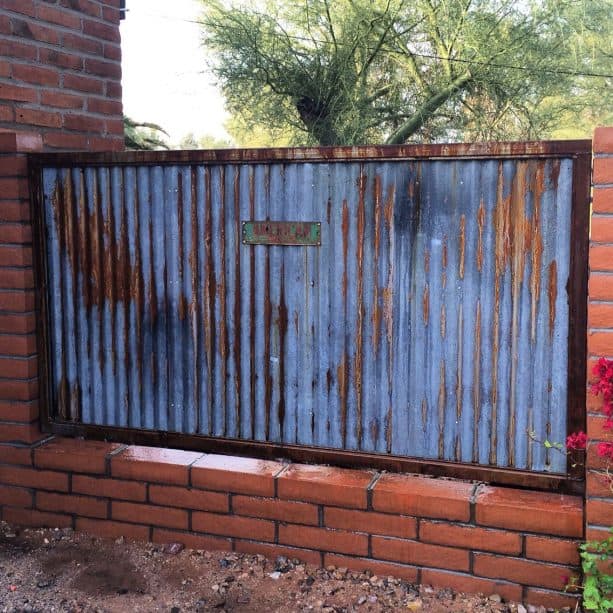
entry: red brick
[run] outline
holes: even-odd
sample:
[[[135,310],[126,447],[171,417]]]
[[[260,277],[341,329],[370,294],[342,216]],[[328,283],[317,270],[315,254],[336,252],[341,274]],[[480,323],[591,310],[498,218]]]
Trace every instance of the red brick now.
[[[593,169],[592,180],[594,185],[603,184],[609,184],[613,183],[613,157],[598,157],[593,160]]]
[[[104,81],[91,77],[69,74],[64,74],[63,81],[64,89],[69,89],[94,94],[103,95],[105,86]]]
[[[565,536],[580,537],[582,533],[583,514],[581,498],[566,495],[481,486],[478,492],[476,503],[476,521],[480,524],[504,528],[510,530],[518,530]]]
[[[0,424],[0,442],[30,444],[38,441],[45,437],[45,435],[41,433],[38,422],[30,423],[17,423],[5,422]]]
[[[153,533],[152,541],[156,543],[166,544],[175,543],[182,543],[185,547],[195,550],[218,551],[232,551],[232,545],[231,540],[218,537],[197,535],[189,532],[181,532],[154,528]]]
[[[32,289],[34,286],[33,272],[31,268],[0,268],[0,287],[4,289]],[[6,330],[10,332],[15,332],[18,330]]]
[[[29,186],[27,180],[24,178],[6,178],[0,177],[0,187],[2,199],[12,199],[29,198]]]
[[[121,116],[122,112],[122,105],[121,101],[93,98],[88,98],[87,107],[88,111],[95,113],[111,115]],[[123,126],[123,120],[121,120],[122,124]]]
[[[592,246],[590,250],[590,270],[595,271],[611,271],[613,268],[613,246],[606,245],[598,245],[596,246]],[[594,325],[591,320],[591,311],[590,314],[590,327],[599,327]],[[606,325],[610,325],[610,320]],[[593,305],[597,307],[601,305]]]
[[[373,474],[369,472],[329,467],[293,464],[277,478],[278,498],[301,500],[316,503],[346,507],[366,509],[367,503],[367,489],[373,478]]]
[[[110,454],[123,446],[117,443],[109,443],[101,441],[75,439],[69,438],[57,438],[50,441],[36,449],[34,453],[34,462],[37,467],[42,468],[72,471],[80,473],[101,474],[106,473],[106,458]]]
[[[368,536],[364,534],[358,534],[353,532],[287,524],[280,524],[279,529],[279,543],[289,545],[308,548],[314,548],[329,552],[345,553],[353,555],[363,556],[368,555]]]
[[[598,451],[598,443],[595,441],[589,441],[588,444],[586,456],[586,465],[589,469],[600,470],[605,471],[610,463],[606,457],[602,457]]]
[[[348,568],[360,572],[369,571],[374,575],[382,577],[393,577],[403,579],[411,583],[417,583],[418,579],[418,570],[416,567],[378,561],[370,559],[333,554],[324,554],[324,567],[331,566]]]
[[[602,188],[596,187],[593,189],[592,200],[592,208],[594,213],[613,213],[613,188]]]
[[[89,138],[87,136],[80,134],[75,134],[60,132],[56,133],[48,133],[44,135],[44,142],[46,146],[56,148],[61,148],[73,150],[81,150],[88,149]]]
[[[36,492],[36,507],[41,510],[46,511],[51,511],[104,519],[107,515],[107,503],[105,500],[98,498],[41,492]]]
[[[33,18],[36,14],[35,4],[33,0],[3,0],[2,5],[2,9],[27,15]]]
[[[86,72],[101,77],[113,79],[121,79],[121,64],[117,62],[103,61],[89,58],[85,58],[84,64]]]
[[[35,295],[34,291],[4,291],[0,290],[0,311],[26,312],[31,311],[35,308]],[[14,333],[14,330],[9,331]]]
[[[38,379],[37,378],[27,381],[21,381],[6,379],[0,379],[0,400],[22,400],[27,401],[35,399],[38,397]]]
[[[39,61],[45,65],[50,66],[56,66],[63,69],[77,71],[81,71],[83,67],[83,58],[79,55],[69,53],[61,52],[55,49],[40,48],[39,53]]]
[[[37,470],[30,468],[4,465],[0,465],[0,483],[46,490],[68,492],[68,475],[64,473]]]
[[[120,24],[120,10],[115,6],[103,6],[103,18],[107,21],[111,23]]]
[[[21,447],[10,444],[0,444],[0,463],[9,464],[29,466],[31,465],[31,449],[25,446]]]
[[[63,36],[62,47],[75,50],[95,56],[99,56],[103,54],[103,43],[97,40],[85,37],[75,34],[66,34]]]
[[[381,511],[453,520],[468,521],[470,514],[470,498],[474,487],[471,483],[406,475],[386,474],[381,477],[373,489],[373,509]]]
[[[106,86],[106,97],[114,99],[121,100],[122,96],[122,89],[121,82],[117,81],[107,81]]]
[[[20,401],[0,400],[0,420],[26,422],[31,422],[37,419],[39,415],[39,408],[38,401]]]
[[[72,527],[72,518],[68,515],[18,508],[8,507],[3,508],[2,515],[3,520],[10,524],[22,526],[55,528],[68,527]]]
[[[591,241],[595,243],[613,243],[613,216],[607,216],[593,215],[591,219]],[[590,251],[590,265],[592,261],[595,247],[593,245]],[[608,266],[605,270],[610,269],[613,264],[610,259],[608,262]]]
[[[612,485],[613,487],[613,475],[609,475],[605,472],[598,472],[589,470],[587,474],[586,491],[589,497],[605,497],[613,496]]]
[[[0,333],[6,333],[25,334],[33,332],[36,330],[36,322],[34,314],[30,313],[25,314],[0,314]]]
[[[533,559],[564,564],[579,565],[578,542],[570,540],[540,537],[530,535],[526,535],[525,540],[526,557]]]
[[[6,122],[13,123],[15,119],[14,106],[10,106],[2,104],[0,104],[0,122]],[[0,77],[5,76],[4,73],[9,71],[4,66],[0,65]]]
[[[0,357],[0,371],[4,377],[10,378],[27,379],[34,377],[38,374],[37,357],[10,357],[8,358]]]
[[[610,537],[611,533],[608,527],[588,526],[586,530],[585,541],[600,541],[598,542],[606,541]]]
[[[42,150],[42,139],[40,134],[35,132],[19,132],[10,131],[6,132],[0,132],[0,151],[5,152],[32,152]]]
[[[0,15],[0,33],[5,34],[11,34],[12,32],[11,25],[11,21],[7,15]]]
[[[20,335],[0,334],[0,354],[7,355],[22,356],[29,356],[34,355],[37,351],[37,339],[35,334]]]
[[[516,558],[512,558],[482,553],[474,553],[473,572],[477,575],[490,578],[507,580],[531,586],[562,590],[568,582],[566,578],[573,575],[572,569],[567,567],[548,564],[540,561],[532,561]]]
[[[588,283],[588,293],[590,298],[594,300],[613,300],[613,274],[600,274],[596,273],[590,275]]]
[[[77,30],[81,29],[81,19],[77,14],[58,8],[47,5],[39,5],[37,9],[37,18],[41,20],[60,25],[70,29]]]
[[[266,498],[259,498],[244,496],[234,496],[232,500],[232,507],[235,514],[276,520],[291,523],[318,525],[318,510],[317,506],[306,503]]]
[[[0,99],[34,103],[38,101],[39,95],[37,89],[31,87],[0,83]]]
[[[506,582],[483,579],[460,573],[438,570],[429,569],[423,568],[421,575],[421,583],[425,585],[429,585],[440,588],[448,588],[460,593],[468,593],[490,595],[497,594],[508,601],[522,602],[522,586]]]
[[[122,54],[121,53],[121,46],[118,44],[111,44],[109,43],[104,45],[104,49],[103,56],[107,59],[113,60],[119,62],[121,61]]]
[[[6,505],[16,507],[32,508],[32,492],[23,488],[0,485],[0,505]]]
[[[142,525],[137,525],[113,521],[88,519],[76,517],[76,530],[80,532],[84,532],[104,538],[117,538],[122,536],[131,539],[141,541],[145,541],[149,540],[149,527]]]
[[[564,593],[534,588],[528,588],[524,600],[525,603],[557,610],[568,606],[573,611],[575,611],[579,598],[578,594],[574,596],[568,593]]]
[[[588,328],[613,328],[613,304],[593,303],[588,304]],[[613,263],[609,263],[609,267],[613,269]],[[611,257],[613,257],[613,248],[612,249],[612,253]]]
[[[25,155],[0,155],[0,171],[3,177],[14,176],[23,177],[27,177],[27,159]],[[19,241],[5,241],[8,242],[21,242]]]
[[[25,60],[30,60],[35,61],[38,53],[36,45],[27,43],[23,39],[19,40],[11,39],[0,39],[0,57],[4,57]]]
[[[99,3],[91,0],[59,0],[59,5],[85,14],[94,17],[101,17],[102,13]]]
[[[64,128],[71,130],[76,130],[86,132],[104,132],[105,125],[104,120],[93,117],[89,115],[66,114],[64,117]]]
[[[60,45],[60,36],[57,29],[41,25],[32,20],[22,19],[14,17],[11,20],[12,32],[15,37],[22,39],[28,39],[46,43],[53,45]]]
[[[59,86],[59,72],[55,69],[47,68],[36,66],[21,64],[13,64],[13,75],[15,79],[34,84],[48,86]]]
[[[588,415],[587,420],[587,434],[590,439],[601,441],[606,441],[613,442],[613,428],[605,428],[605,425],[608,419],[603,415]],[[602,401],[599,397],[596,401],[598,404],[598,409],[600,409],[602,405]]]
[[[613,522],[613,499],[609,500],[605,500],[589,499],[586,504],[586,516],[587,522],[594,525],[611,526]]]
[[[588,332],[588,352],[593,355],[603,355],[608,356],[613,355],[613,331],[600,331],[596,332]]]
[[[469,552],[464,550],[422,543],[414,541],[383,537],[373,536],[371,540],[372,556],[374,558],[409,564],[454,570],[469,571]]]
[[[274,541],[275,535],[275,527],[273,522],[259,519],[254,519],[236,516],[200,512],[194,511],[192,514],[192,530],[200,532],[230,537],[235,537],[266,541]]]
[[[112,501],[111,506],[111,515],[112,519],[125,521],[135,523],[146,523],[152,525],[186,530],[188,527],[188,512],[184,510],[180,509],[119,501]]]
[[[121,40],[119,28],[116,26],[103,23],[98,21],[88,20],[83,20],[83,33],[97,39],[102,39],[119,44]]]
[[[274,496],[274,477],[283,469],[284,465],[276,462],[234,456],[214,455],[210,454],[202,457],[191,466],[191,480],[193,485],[201,488],[239,493],[267,496]]]
[[[130,501],[143,502],[146,500],[146,484],[141,482],[128,481],[106,478],[99,478],[75,474],[72,478],[72,492],[77,493]]]
[[[283,556],[291,559],[295,558],[307,564],[317,566],[321,566],[321,555],[319,552],[306,549],[287,547],[266,543],[238,540],[235,540],[235,551],[238,552],[252,554],[260,554],[265,556],[274,561],[279,556]]]
[[[593,153],[613,153],[613,128],[609,127],[601,126],[595,128],[593,138]]]
[[[225,513],[229,512],[229,498],[228,494],[216,492],[209,492],[181,487],[158,485],[151,485],[149,489],[149,498],[151,502],[162,505],[173,506],[191,509],[220,512]]]
[[[520,535],[509,532],[452,524],[422,520],[420,524],[419,540],[426,542],[443,545],[459,547],[474,550],[480,550],[511,554],[520,554],[522,547]]]
[[[324,512],[324,523],[327,527],[367,533],[405,538],[415,538],[417,534],[417,524],[414,518],[388,514],[350,510],[331,507],[325,507]]]
[[[160,483],[187,485],[189,466],[203,455],[199,453],[177,450],[137,446],[131,446],[111,459],[111,473],[113,477],[118,477]]]
[[[28,224],[0,224],[0,243],[7,243],[20,244],[31,243],[32,239],[31,226]],[[0,165],[4,165],[4,160],[0,160]],[[22,162],[26,165],[24,160],[18,160]]]
[[[31,214],[29,206],[26,200],[11,200],[3,199],[3,194],[0,190],[0,222],[15,222],[30,221],[30,214]]]
[[[107,134],[116,135],[121,135],[123,138],[124,132],[124,125],[122,119],[107,119],[105,123],[106,129]]]
[[[123,135],[120,137],[114,137],[108,134],[103,137],[97,137],[92,135],[89,139],[89,151],[124,151],[125,147],[125,141]]]

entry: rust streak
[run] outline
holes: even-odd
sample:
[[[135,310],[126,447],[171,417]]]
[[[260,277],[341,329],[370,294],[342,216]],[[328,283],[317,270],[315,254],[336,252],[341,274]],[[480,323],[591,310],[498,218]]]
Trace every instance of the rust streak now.
[[[337,366],[337,381],[340,404],[340,429],[342,440],[342,445],[344,449],[346,445],[347,423],[348,396],[347,392],[348,382],[348,368],[349,364],[346,353],[344,353],[341,363]]]
[[[549,265],[548,274],[548,289],[549,311],[549,331],[550,341],[552,340],[555,328],[556,310],[557,288],[557,263],[554,259]]]
[[[544,247],[541,231],[541,217],[540,213],[542,196],[545,190],[544,177],[544,165],[542,161],[537,161],[536,171],[534,174],[534,180],[532,188],[533,200],[533,214],[530,226],[532,235],[531,238],[532,247],[531,252],[531,276],[530,281],[531,303],[531,340],[534,345],[536,340],[537,308],[540,296],[542,259]]]
[[[277,410],[280,431],[282,438],[284,435],[284,427],[286,407],[285,404],[285,367],[286,341],[288,325],[288,311],[285,298],[285,265],[282,259],[280,274],[280,299],[279,303],[277,324],[279,333],[279,397]]]
[[[484,254],[483,233],[486,216],[485,206],[482,198],[479,207],[477,214],[478,232],[477,255],[477,268],[480,273],[482,271]]]
[[[379,175],[375,175],[374,186],[375,225],[374,238],[374,253],[373,292],[374,290],[372,320],[373,332],[372,336],[374,353],[378,353],[380,331],[381,315],[379,304],[379,295],[378,260],[380,252],[381,226],[381,179]]]
[[[210,168],[206,167],[205,172],[205,262],[204,266],[208,273],[205,277],[204,281],[206,301],[205,322],[205,341],[207,356],[207,373],[209,389],[208,398],[208,415],[209,433],[213,433],[214,400],[218,392],[215,388],[213,374],[216,369],[217,326],[215,322],[215,290],[217,283],[213,257],[212,234],[212,180]]]
[[[356,256],[357,268],[357,297],[358,305],[356,337],[356,348],[354,368],[354,380],[356,392],[356,423],[358,448],[362,444],[362,414],[363,410],[362,385],[363,339],[364,297],[363,281],[364,283],[363,260],[365,221],[365,206],[366,176],[362,170],[358,182],[359,196],[358,205],[357,228]]]
[[[480,379],[481,373],[481,303],[478,299],[475,322],[473,354],[473,401],[474,413],[473,436],[473,463],[479,462],[479,424],[481,416],[481,383]]]
[[[429,316],[429,287],[427,282],[424,287],[422,302],[423,316],[424,325],[428,326]]]
[[[438,405],[438,430],[439,434],[438,439],[438,448],[439,458],[444,458],[444,443],[445,421],[445,398],[446,394],[445,373],[445,365],[442,359],[439,366],[439,382]]]
[[[221,361],[221,386],[220,403],[221,409],[224,415],[223,426],[223,436],[227,435],[228,420],[227,389],[227,383],[228,363],[230,356],[228,325],[226,274],[226,228],[225,224],[226,216],[226,190],[225,185],[226,167],[222,166],[220,170],[220,197],[219,220],[219,229],[220,253],[219,257],[220,265],[220,274],[218,279],[217,292],[220,305],[220,318],[219,322],[220,334],[219,345]]]
[[[346,299],[347,295],[348,273],[348,253],[349,231],[349,211],[347,201],[345,198],[342,205],[342,239],[343,261],[342,292],[343,298]]]
[[[241,322],[241,234],[239,222],[240,216],[240,166],[235,166],[234,183],[234,226],[235,230],[234,239],[234,260],[235,272],[234,303],[234,315],[233,319],[234,337],[233,349],[235,366],[234,386],[235,398],[235,413],[236,435],[240,435],[241,429],[241,400],[240,387],[242,375],[241,352],[241,333],[242,327],[246,322]]]
[[[465,261],[465,238],[466,222],[465,215],[462,215],[460,221],[459,250],[460,248],[459,259],[459,278],[462,279],[464,278]]]

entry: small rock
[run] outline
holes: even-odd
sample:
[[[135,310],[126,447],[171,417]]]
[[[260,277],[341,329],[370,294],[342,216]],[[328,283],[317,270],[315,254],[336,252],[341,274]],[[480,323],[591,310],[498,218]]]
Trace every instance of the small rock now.
[[[410,611],[420,611],[422,608],[423,604],[421,600],[420,599],[416,599],[407,603],[407,609]]]
[[[358,599],[357,604],[360,605],[364,604],[367,600],[366,596],[362,596]]]
[[[167,544],[163,549],[164,553],[171,555],[176,555],[182,551],[185,547],[184,543],[174,542],[173,543]]]
[[[281,572],[277,571],[270,573],[267,575],[274,580],[278,580],[280,578],[281,574]]]
[[[49,580],[41,580],[37,582],[37,587],[42,589],[45,588],[49,587],[51,585],[51,581]]]
[[[115,543],[119,545],[124,544],[125,540],[125,539],[122,535],[115,540]]]
[[[500,595],[498,594],[493,594],[488,597],[489,601],[498,603],[502,602],[502,599]]]
[[[175,606],[170,609],[170,613],[180,613],[180,608],[176,606]]]
[[[377,602],[378,600],[377,596],[375,595],[372,595],[368,596],[368,602],[373,604]]]

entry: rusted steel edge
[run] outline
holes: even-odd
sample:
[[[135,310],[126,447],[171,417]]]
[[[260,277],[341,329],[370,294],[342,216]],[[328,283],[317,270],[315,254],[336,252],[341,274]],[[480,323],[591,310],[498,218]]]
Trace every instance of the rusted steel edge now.
[[[557,141],[503,142],[394,145],[370,145],[347,147],[258,148],[205,150],[96,152],[81,152],[33,153],[28,155],[34,166],[59,165],[66,167],[82,165],[136,165],[245,163],[284,162],[326,162],[358,160],[363,161],[373,160],[458,158],[479,159],[483,158],[568,157],[591,152],[591,140],[561,140]]]
[[[571,235],[571,250],[567,293],[569,301],[568,367],[567,422],[567,433],[586,430],[587,315],[588,270],[590,201],[591,179],[591,152],[576,156],[573,162],[573,169]],[[571,478],[583,479],[585,470],[581,458],[577,458],[571,452],[567,461],[567,472]]]
[[[374,469],[392,472],[414,473],[439,477],[455,478],[512,487],[580,495],[584,492],[584,481],[562,475],[535,473],[512,469],[493,468],[487,466],[393,456],[382,454],[338,450],[334,449],[231,439],[168,432],[88,425],[55,421],[48,421],[44,426],[45,431],[61,436],[80,437],[133,444],[184,449],[211,453],[232,454],[269,459],[284,459],[299,463],[326,464],[349,468]]]

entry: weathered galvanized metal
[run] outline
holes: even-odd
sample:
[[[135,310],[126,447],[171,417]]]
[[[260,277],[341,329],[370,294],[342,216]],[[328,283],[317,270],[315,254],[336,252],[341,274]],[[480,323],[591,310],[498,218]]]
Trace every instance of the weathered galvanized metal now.
[[[117,164],[64,167],[47,163],[42,174],[51,385],[56,420],[352,450],[562,473],[567,469],[564,455],[530,442],[527,430],[558,442],[566,437],[569,310],[567,287],[569,277],[573,159],[541,156],[533,159],[335,160],[126,165]],[[321,221],[321,247],[243,244],[242,220]]]
[[[298,222],[266,220],[262,221],[244,221],[242,224],[242,243],[247,244],[276,245],[308,245],[317,246],[321,244],[321,226],[320,222]]]

